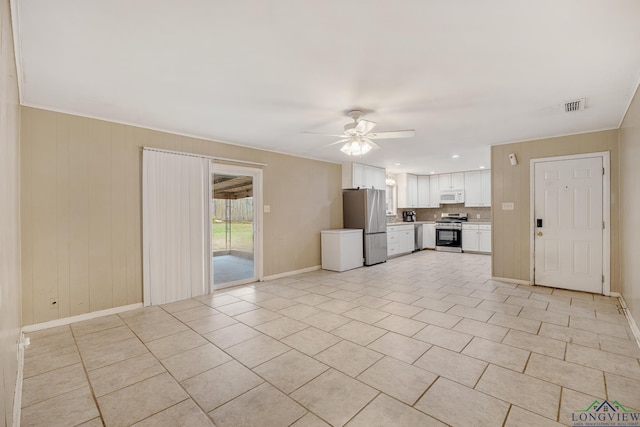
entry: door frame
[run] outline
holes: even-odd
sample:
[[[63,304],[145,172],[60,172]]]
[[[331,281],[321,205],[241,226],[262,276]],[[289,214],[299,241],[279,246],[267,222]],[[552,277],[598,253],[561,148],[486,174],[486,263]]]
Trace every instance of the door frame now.
[[[220,285],[214,284],[214,274],[210,274],[209,287],[210,285],[210,292],[221,289],[264,280],[263,279],[263,209],[262,205],[263,191],[263,169],[259,167],[241,166],[222,163],[216,163],[213,159],[210,163],[209,174],[209,182],[211,182],[211,177],[216,173],[227,173],[249,176],[253,176],[253,187],[254,231],[254,276],[253,278],[230,282]],[[208,249],[208,253],[212,255],[212,247],[211,230],[209,227]],[[208,206],[210,206],[211,194],[213,190],[213,185],[209,193],[209,201]],[[211,212],[208,213],[209,225],[211,222]]]
[[[601,158],[604,170],[603,179],[603,216],[604,226],[602,235],[603,239],[602,263],[604,279],[602,289],[602,294],[606,296],[610,296],[611,290],[611,222],[610,218],[611,198],[611,188],[610,151],[604,151],[602,152],[584,153],[571,155],[537,158],[530,159],[530,230],[529,234],[530,238],[530,281],[531,285],[535,285],[535,228],[534,224],[535,220],[535,163],[555,161],[573,160],[598,157]]]

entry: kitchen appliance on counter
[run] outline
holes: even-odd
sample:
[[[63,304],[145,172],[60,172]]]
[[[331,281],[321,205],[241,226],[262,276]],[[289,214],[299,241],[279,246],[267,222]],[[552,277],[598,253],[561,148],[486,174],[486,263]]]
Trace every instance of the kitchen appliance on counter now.
[[[435,226],[436,238],[436,251],[462,252],[462,223],[467,221],[468,217],[467,213],[443,213],[440,220],[436,222]]]
[[[364,230],[363,246],[364,256],[364,265],[369,266],[387,261],[387,248],[385,198],[385,190],[367,189],[348,189],[343,191],[343,223],[345,228]]]
[[[416,220],[416,212],[414,211],[403,211],[403,222],[415,222]]]

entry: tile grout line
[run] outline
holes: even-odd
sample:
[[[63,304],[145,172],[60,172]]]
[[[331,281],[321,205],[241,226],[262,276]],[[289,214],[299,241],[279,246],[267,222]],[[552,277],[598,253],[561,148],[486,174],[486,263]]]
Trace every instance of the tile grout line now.
[[[129,329],[138,339],[142,344],[150,355],[161,365],[164,371],[163,372],[141,380],[134,383],[113,391],[107,394],[111,394],[129,387],[159,376],[167,372],[188,397],[168,407],[166,407],[154,413],[150,414],[146,417],[140,420],[134,421],[137,423],[154,416],[162,412],[187,400],[191,400],[202,410],[204,414],[211,418],[191,395],[165,366],[159,358],[149,349],[147,345],[130,327],[125,321],[126,325]],[[182,331],[172,334],[159,338],[160,339],[175,335],[185,331]],[[166,313],[171,315],[172,314],[163,309]],[[183,323],[179,319],[175,319]],[[129,358],[124,360],[129,360]],[[151,342],[156,340],[152,340]]]
[[[89,377],[88,373],[82,353],[79,348],[77,341],[77,339],[72,327],[69,324],[69,328],[74,341],[74,344],[78,352],[85,377],[87,383],[89,387],[92,397],[100,418],[101,422],[106,425],[105,419],[101,409],[94,389]]]
[[[207,342],[212,344],[218,348],[213,342],[203,336],[203,334],[196,331],[184,322],[179,319],[176,318],[174,313],[178,313],[185,310],[189,309],[184,309],[184,310],[180,310],[172,312],[167,312],[165,309],[164,311],[170,315],[191,330],[201,337],[205,339]],[[255,373],[252,369],[238,361],[235,357],[231,357],[232,360],[235,360],[255,374],[259,377],[262,378],[263,382],[262,384],[266,383],[269,384],[282,392],[286,395],[288,395],[287,393],[281,390],[273,384],[270,382],[265,380],[259,375]],[[297,331],[285,336],[286,337],[276,338],[272,337],[267,334],[265,334],[260,331],[257,332],[260,333],[282,344],[285,344],[281,341],[289,336],[302,331]],[[504,340],[505,340],[507,335],[513,330],[515,329],[511,328],[507,328],[506,327],[507,331],[498,343],[504,345],[505,345],[516,348],[519,348],[508,344],[504,344]],[[528,365],[531,355],[531,354],[535,352],[531,350],[521,349],[527,351],[529,353],[522,372],[514,371],[523,375],[525,375],[524,371]],[[420,297],[412,302],[412,303],[406,304],[415,307],[420,307],[422,310],[414,315],[415,316],[421,313],[427,309],[426,307],[422,307],[413,305],[413,303],[419,300],[425,297]],[[472,389],[476,389],[475,388],[485,373],[489,365],[494,363],[489,362],[476,382],[476,383],[472,388]],[[285,314],[281,313],[280,314],[278,310],[272,311],[274,310],[269,310],[271,311],[287,318],[292,319],[296,321],[301,321],[305,318],[301,319],[294,319],[290,317]],[[471,286],[473,282],[466,281],[468,282],[464,282],[463,286],[470,285],[469,287],[470,289],[475,287],[476,289],[480,289],[478,286],[480,286],[480,282],[477,282],[477,286]],[[234,316],[229,316],[232,318],[239,324],[245,325],[246,326],[252,329],[257,331],[253,326],[249,325],[237,320]],[[414,362],[424,356],[430,349],[434,347],[431,343],[425,343],[430,345],[430,347],[421,354]],[[564,350],[563,361],[567,362],[568,363],[572,363],[567,361],[566,360],[566,353],[568,349],[568,348],[565,340],[564,345]],[[537,336],[541,336],[539,334],[541,330],[543,322],[541,320],[540,323],[538,327],[537,332],[531,335]],[[281,355],[278,355],[271,358],[262,362],[260,363],[262,364],[255,366],[257,367],[267,363],[280,356]],[[419,283],[419,281],[403,280],[398,282],[400,282],[400,286],[409,286],[407,285],[403,285],[402,282]],[[466,343],[464,347],[458,351],[459,354],[463,354],[462,353],[469,345],[471,341],[470,339],[470,341]],[[449,286],[447,283],[451,281],[448,279],[446,279],[441,281],[441,286],[439,287],[445,286]],[[491,324],[489,323],[488,323],[491,318],[497,314],[499,313],[494,311],[490,318],[483,322],[478,322],[480,323]],[[318,286],[326,286],[323,284],[319,282],[326,281],[326,279],[323,279],[318,281],[312,282],[314,283]],[[424,391],[422,396],[426,393],[437,380],[441,376],[436,376],[436,380]],[[243,300],[251,304],[253,304],[261,308],[269,309],[259,304],[255,304],[250,301]],[[341,289],[339,284],[331,284],[333,285],[329,285],[335,289]],[[312,379],[311,379],[297,388],[296,390],[300,389],[299,388],[304,386],[310,382],[314,380]],[[125,322],[125,325],[133,332],[135,336],[139,339],[139,337],[136,333],[132,331],[130,326]],[[354,415],[354,417],[358,414],[371,403],[371,401],[365,405],[359,412]],[[295,301],[295,300],[288,297],[283,297],[280,295],[276,293],[276,296],[282,298],[289,299],[293,301]],[[507,418],[512,406],[509,402],[505,402],[510,405],[506,416],[505,419]],[[387,329],[385,329],[385,334],[381,336],[384,336],[395,331],[391,331]],[[400,360],[393,357],[395,356],[390,356],[386,354],[383,354],[382,357],[390,357],[395,360]],[[335,336],[333,332],[338,328],[332,328],[328,333]],[[368,348],[367,346],[372,343],[370,343],[362,346],[357,343],[353,343],[356,345],[360,346],[364,348]],[[392,284],[387,286],[387,288],[391,288],[399,286],[396,284]],[[399,301],[391,301],[383,305],[383,307],[391,304]],[[524,307],[520,306],[517,317],[519,317],[519,315],[523,309],[523,308]],[[151,353],[159,362],[162,366],[164,366],[160,360],[152,353]],[[471,356],[466,356],[481,361],[485,362],[488,362],[481,359],[476,359],[475,357]],[[147,350],[149,352],[150,352],[149,348],[148,348],[146,343],[143,342],[143,344]],[[408,319],[415,320],[410,317],[400,316],[404,319]],[[336,301],[344,301],[333,297],[328,296],[330,297],[328,298],[332,298]],[[425,327],[431,325],[433,325],[427,322],[423,322],[421,323],[425,323]],[[442,329],[452,330],[452,328],[456,326],[454,324],[452,327],[448,328],[444,328]],[[366,325],[376,327],[376,326],[369,323],[365,322]],[[209,306],[207,304],[202,302],[203,301],[197,301],[200,302],[200,303],[205,306]],[[548,309],[549,303],[548,302],[544,311],[548,311]],[[403,293],[402,291],[398,290],[398,288],[392,292],[398,292]],[[360,381],[355,378],[354,378],[349,375],[347,375],[349,378],[354,379],[357,381]],[[85,374],[86,375],[88,380],[88,373],[86,370],[86,366],[85,368]],[[464,320],[464,317],[460,317],[462,318],[456,323],[457,325],[460,321]],[[309,329],[312,325],[302,329],[304,330]],[[219,349],[226,354],[229,354],[223,349]],[[317,359],[315,359],[315,355],[313,356],[308,356],[317,361]],[[339,372],[341,371],[334,368],[328,367],[327,369],[335,369]],[[409,337],[413,338],[412,337],[421,331],[419,331]],[[531,296],[535,294],[531,293],[530,294],[528,298],[531,299]],[[370,294],[365,294],[363,293],[360,298],[363,296],[369,295]],[[374,310],[381,311],[380,308],[376,309],[371,308]],[[565,386],[560,386],[560,389],[563,390]],[[361,281],[358,283],[366,283],[366,279],[365,281]],[[239,343],[235,344],[236,345],[246,341],[248,340],[244,340]],[[324,372],[328,372],[326,370],[322,373],[318,374],[318,376],[323,374]],[[177,332],[177,333],[168,335],[171,336],[179,333],[181,332]],[[485,281],[481,283],[486,283],[490,280],[485,280]],[[235,315],[238,316],[244,313],[239,313]],[[408,293],[411,294],[417,290],[412,291]],[[225,328],[228,327],[233,326],[228,324]],[[175,377],[170,373],[169,374],[173,376],[172,377],[175,381]],[[335,290],[328,294],[337,292]],[[388,312],[386,317],[384,318],[389,317],[390,313],[389,315]],[[287,352],[292,351],[291,347]],[[495,288],[492,292],[500,288]],[[219,328],[214,330],[219,330],[224,328]],[[415,366],[411,362],[409,365]],[[557,340],[558,342],[562,342],[562,340]],[[602,352],[601,347],[599,343],[599,347]],[[293,350],[298,351],[300,351],[294,348]],[[381,394],[379,390],[379,392],[377,396]],[[403,305],[405,303],[399,302]],[[156,339],[158,339],[165,338],[163,337],[159,338]],[[390,397],[394,400],[396,398]],[[484,300],[483,298],[479,298],[479,299]],[[226,315],[228,315],[224,313],[220,313]],[[308,317],[312,317],[310,316],[307,316],[304,318]],[[305,324],[307,323],[305,322],[301,322]],[[407,335],[401,334],[399,334],[405,336]],[[313,410],[309,412],[313,413]],[[358,305],[364,307],[366,306]],[[441,311],[437,310],[435,310],[439,312]],[[203,346],[207,344],[202,344]],[[84,366],[84,361],[83,363],[83,368]],[[89,382],[90,386],[92,385]],[[434,289],[438,289],[440,288],[436,288]],[[351,291],[349,290],[347,289],[347,291]],[[316,295],[320,295],[322,294],[318,294]],[[490,300],[486,300],[484,301],[488,301]],[[358,319],[354,319],[352,320],[356,320]],[[268,323],[266,322],[262,322],[264,323]],[[261,323],[257,325],[263,324]],[[76,346],[77,348],[77,344],[76,342]],[[508,369],[510,368],[506,368],[504,369]],[[317,376],[313,378],[317,378]],[[254,388],[252,390],[256,388],[254,386]],[[296,391],[294,389],[294,391],[292,393]],[[190,396],[188,392],[187,395],[189,395]],[[380,336],[378,339],[381,338]],[[282,354],[286,354],[286,351],[285,353]],[[538,354],[537,352],[534,353]],[[241,296],[240,299],[242,299]],[[597,317],[596,320],[598,320]],[[177,383],[180,384],[180,382]],[[382,394],[384,394],[383,391]],[[163,409],[164,410],[168,408]],[[309,306],[312,307],[314,306]],[[552,339],[554,338],[549,338]],[[372,341],[373,342],[376,340]],[[423,340],[418,340],[421,341]],[[371,350],[373,349],[368,349]],[[407,362],[402,362],[405,363]],[[499,366],[501,365],[496,365]],[[583,365],[578,365],[581,366]],[[531,377],[534,378],[536,377]],[[554,383],[549,383],[552,384]],[[419,397],[418,400],[420,399]]]

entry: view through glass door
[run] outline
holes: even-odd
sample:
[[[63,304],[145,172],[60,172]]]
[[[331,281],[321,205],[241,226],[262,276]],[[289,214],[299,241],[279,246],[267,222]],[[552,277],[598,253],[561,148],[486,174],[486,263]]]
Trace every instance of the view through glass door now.
[[[213,285],[217,287],[227,285],[245,283],[256,280],[255,255],[256,230],[254,194],[255,184],[255,178],[251,173],[244,174],[238,171],[244,168],[217,165],[213,165],[214,170],[211,175],[212,181],[211,218],[211,236]]]

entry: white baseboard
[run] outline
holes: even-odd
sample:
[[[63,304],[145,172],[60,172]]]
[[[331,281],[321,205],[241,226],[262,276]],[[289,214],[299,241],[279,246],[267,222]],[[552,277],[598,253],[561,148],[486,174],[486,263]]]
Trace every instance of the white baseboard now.
[[[526,280],[522,280],[509,278],[505,278],[492,276],[491,280],[499,281],[509,283],[524,285],[531,285],[531,282]]]
[[[31,332],[61,326],[80,321],[88,320],[96,318],[119,313],[144,307],[142,303],[134,304],[107,309],[83,314],[36,324],[24,326],[22,329],[23,332]]]
[[[296,275],[310,272],[320,270],[322,265],[314,266],[298,270],[291,271],[268,276],[264,276],[260,281],[268,281],[277,279]]]
[[[20,332],[20,340],[17,346],[18,370],[16,380],[14,400],[13,417],[13,427],[20,427],[21,417],[21,410],[22,390],[24,371],[24,333]]]
[[[630,328],[639,347],[640,347],[640,330],[627,305],[625,300],[620,294],[616,292],[618,298],[620,302],[625,315],[627,318]],[[613,296],[614,292],[611,292],[612,296]]]

